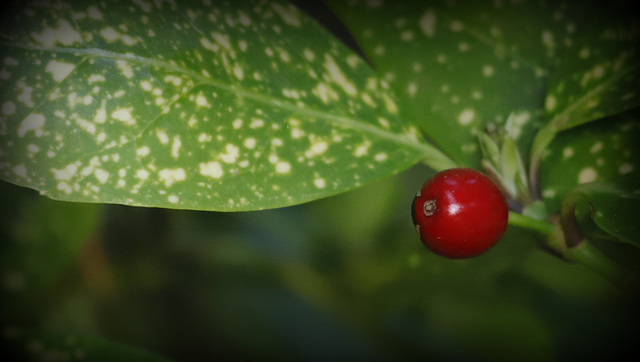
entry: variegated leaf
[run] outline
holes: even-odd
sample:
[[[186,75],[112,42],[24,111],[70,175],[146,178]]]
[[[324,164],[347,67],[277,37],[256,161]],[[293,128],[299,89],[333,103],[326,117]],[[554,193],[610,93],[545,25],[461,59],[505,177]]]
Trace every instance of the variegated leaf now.
[[[336,194],[402,170],[422,159],[449,160],[417,138],[417,130],[399,118],[398,107],[384,83],[378,80],[368,65],[297,8],[281,1],[107,1],[94,3],[79,1],[21,3],[3,15],[0,37],[1,54],[0,85],[4,91],[0,99],[0,177],[7,181],[36,189],[52,198],[72,201],[118,203],[143,206],[213,210],[250,210],[285,206]]]
[[[503,126],[511,114],[515,119],[513,133],[526,158],[535,131],[542,121],[544,100],[550,69],[555,64],[557,56],[565,51],[566,45],[560,40],[572,36],[571,19],[561,22],[554,20],[554,13],[565,11],[566,5],[528,1],[508,2],[470,1],[444,1],[328,1],[331,6],[352,31],[380,73],[397,92],[403,116],[411,120],[457,162],[478,168],[481,157],[475,134],[486,127]]]

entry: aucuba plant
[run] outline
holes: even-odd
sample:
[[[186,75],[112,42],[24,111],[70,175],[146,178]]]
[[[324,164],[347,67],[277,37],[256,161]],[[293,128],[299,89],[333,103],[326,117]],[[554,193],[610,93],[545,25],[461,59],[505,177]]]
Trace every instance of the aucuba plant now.
[[[493,199],[502,218],[508,212],[508,224],[539,234],[540,246],[557,257],[589,267],[622,288],[637,289],[638,267],[640,240],[640,153],[636,144],[640,136],[640,23],[633,2],[444,1],[326,1],[334,16],[330,21],[309,16],[305,2],[290,3],[282,0],[228,1],[101,1],[63,0],[5,4],[0,25],[0,178],[6,182],[36,190],[44,196],[63,201],[211,211],[251,211],[295,205],[342,193],[422,164],[436,171],[468,169],[483,173],[481,181],[499,190]],[[412,210],[415,218],[424,216],[423,190]],[[504,231],[501,219],[485,246],[489,248]]]

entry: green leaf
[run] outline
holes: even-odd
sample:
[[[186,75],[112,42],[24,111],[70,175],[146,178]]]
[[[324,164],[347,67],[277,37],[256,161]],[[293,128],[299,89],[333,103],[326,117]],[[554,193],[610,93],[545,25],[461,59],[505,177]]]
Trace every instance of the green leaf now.
[[[559,213],[562,198],[571,190],[579,185],[591,182],[611,183],[615,184],[619,183],[621,178],[640,180],[640,155],[637,144],[640,134],[640,108],[586,125],[560,133],[549,146],[542,160],[540,172],[541,195],[550,214]]]
[[[495,140],[485,133],[481,131],[478,135],[479,144],[483,155],[492,165],[496,165],[500,164],[500,155],[501,157],[500,149],[498,145]]]
[[[526,182],[522,176],[527,174],[524,171],[524,167],[516,145],[512,139],[508,137],[505,137],[501,155],[502,157],[502,173],[505,179],[510,181],[510,187],[513,191],[513,195],[519,195],[523,192],[528,193]]]
[[[157,362],[168,361],[161,357],[142,350],[96,337],[74,335],[70,333],[63,335],[40,331],[35,331],[10,328],[4,330],[0,343],[3,348],[3,357],[13,361],[72,360],[111,361],[134,361]]]
[[[478,167],[481,158],[475,133],[489,125],[504,125],[509,115],[513,114],[516,119],[511,131],[520,149],[528,150],[541,119],[550,69],[567,46],[563,40],[572,38],[576,22],[584,16],[585,5],[568,5],[556,2],[545,3],[520,1],[516,2],[440,1],[420,2],[412,1],[362,2],[329,1],[330,5],[349,27],[382,76],[389,81],[399,98],[400,109],[405,118],[413,120],[429,137],[458,163]]]
[[[596,182],[582,185],[571,191],[566,197],[574,199],[576,213],[589,216],[598,227],[609,235],[640,248],[640,225],[637,220],[640,213],[640,183],[636,180],[631,182],[627,177],[628,190],[608,184]]]
[[[484,132],[478,132],[478,138],[483,157],[482,161],[482,165],[485,170],[499,185],[508,198],[519,201],[524,206],[532,202],[530,193],[528,187],[525,168],[518,148],[514,140],[513,130],[514,130],[515,117],[512,113],[507,120],[504,128],[499,129],[490,136]]]
[[[530,183],[536,188],[541,157],[558,132],[601,118],[619,113],[640,105],[640,95],[637,90],[640,79],[640,31],[637,25],[640,19],[636,13],[634,3],[622,1],[614,4],[596,3],[591,11],[596,15],[579,27],[575,39],[565,40],[572,45],[559,60],[559,65],[550,81],[548,93],[545,100],[545,106],[547,123],[539,132],[532,145],[531,156]]]
[[[397,104],[367,64],[298,9],[280,1],[258,2],[217,1],[212,7],[205,2],[135,3],[112,1],[93,4],[78,0],[52,3],[38,2],[16,6],[4,15],[0,38],[3,53],[0,84],[4,92],[1,97],[0,178],[35,189],[50,197],[62,200],[212,210],[253,210],[295,204],[339,193],[400,171],[425,158],[442,168],[451,162],[419,139],[417,130],[399,117]]]
[[[640,18],[635,10],[635,4],[622,2],[623,7],[618,3],[598,10],[604,12],[577,30],[577,35],[571,47],[560,60],[560,65],[554,72],[550,80],[549,91],[545,101],[546,117],[557,131],[563,130],[633,108],[640,105],[640,94],[637,90],[640,83],[640,29],[638,25]]]

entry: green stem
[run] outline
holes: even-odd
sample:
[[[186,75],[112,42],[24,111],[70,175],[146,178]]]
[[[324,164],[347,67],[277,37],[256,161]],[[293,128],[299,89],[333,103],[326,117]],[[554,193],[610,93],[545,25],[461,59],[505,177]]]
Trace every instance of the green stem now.
[[[518,227],[537,231],[543,234],[547,235],[551,234],[554,228],[552,224],[539,220],[511,211],[510,210],[508,221],[509,225],[517,226]]]
[[[509,213],[509,224],[515,226],[536,231],[547,236],[543,239],[546,247],[557,253],[560,257],[569,262],[581,265],[586,268],[600,275],[615,285],[619,287],[623,286],[625,275],[622,269],[608,257],[602,253],[590,242],[586,238],[582,237],[579,242],[573,241],[568,241],[562,226],[559,224],[553,224],[539,220],[511,211]]]
[[[621,267],[600,251],[591,243],[581,229],[576,219],[576,209],[579,203],[585,199],[585,195],[578,188],[569,192],[563,200],[561,207],[560,222],[559,226],[562,232],[563,244],[563,254],[567,260],[580,264],[602,276],[618,287],[622,287],[625,275]]]
[[[622,287],[625,279],[625,274],[620,266],[603,254],[586,239],[577,246],[565,250],[564,255],[568,261],[574,262],[583,266],[602,276],[613,284],[619,287]]]

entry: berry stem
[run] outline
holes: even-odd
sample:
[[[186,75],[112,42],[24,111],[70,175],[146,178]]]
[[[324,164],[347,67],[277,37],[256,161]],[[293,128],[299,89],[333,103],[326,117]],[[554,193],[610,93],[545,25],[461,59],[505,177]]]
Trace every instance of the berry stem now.
[[[570,261],[583,266],[600,275],[616,286],[622,287],[625,279],[625,274],[620,266],[598,250],[592,243],[585,239],[585,241],[574,247],[567,248],[564,253],[565,257]]]
[[[619,287],[623,286],[625,275],[622,269],[608,257],[601,252],[590,242],[586,238],[582,237],[578,243],[567,239],[562,225],[549,223],[526,216],[510,211],[508,223],[511,225],[536,231],[546,236],[543,240],[546,247],[551,249],[560,257],[569,262],[581,265],[586,268],[601,276],[613,284]]]
[[[537,231],[545,235],[551,234],[554,228],[552,224],[523,215],[516,212],[510,211],[509,214],[508,224],[522,228],[533,230]]]

